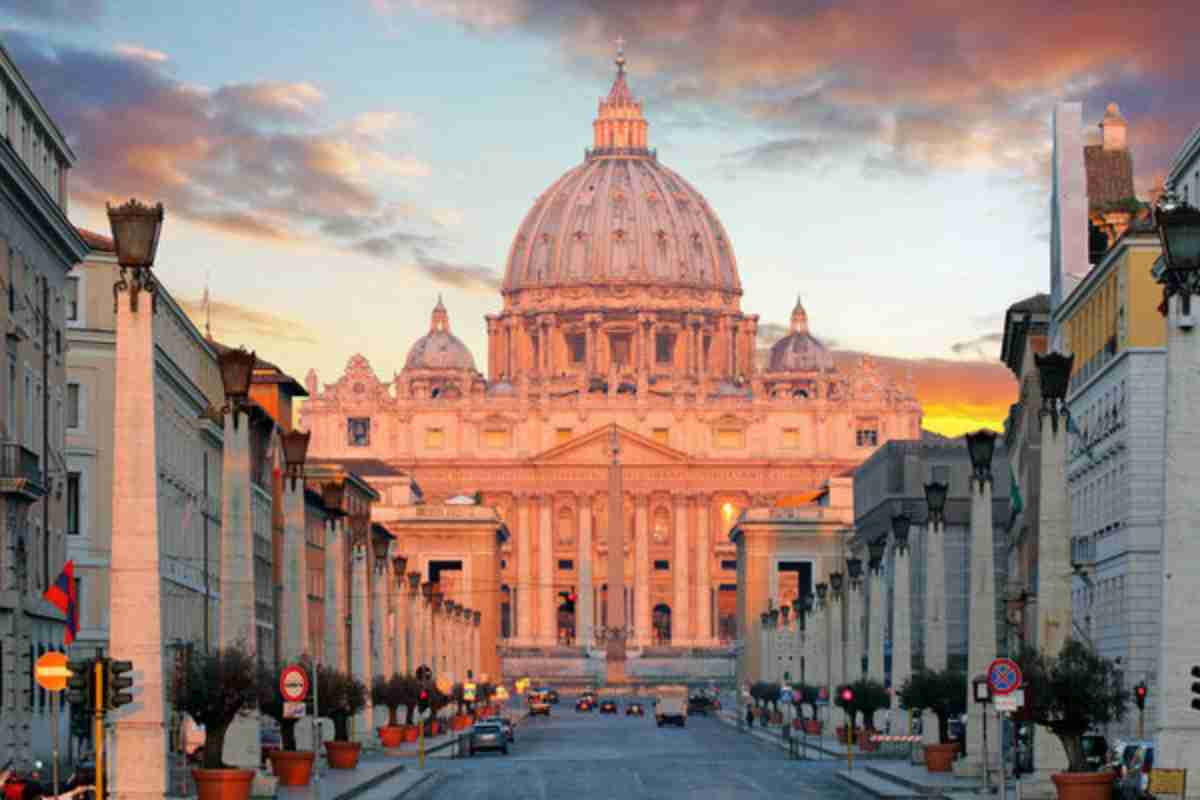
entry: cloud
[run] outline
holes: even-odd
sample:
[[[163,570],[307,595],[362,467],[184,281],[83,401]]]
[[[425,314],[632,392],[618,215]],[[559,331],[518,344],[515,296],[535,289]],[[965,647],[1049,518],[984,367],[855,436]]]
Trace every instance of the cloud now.
[[[850,3],[827,0],[700,3],[690,0],[498,0],[372,0],[375,14],[415,10],[457,22],[480,35],[493,36],[510,32],[541,37],[556,46],[567,65],[593,73],[608,72],[616,35],[624,35],[635,91],[652,100],[655,115],[681,109],[688,119],[750,120],[770,132],[762,144],[739,151],[743,167],[753,169],[818,169],[829,154],[858,156],[867,176],[920,176],[935,171],[992,171],[1044,185],[1049,148],[1049,114],[1056,99],[1085,99],[1086,119],[1098,120],[1107,101],[1119,101],[1129,117],[1139,176],[1160,173],[1195,121],[1174,111],[1200,103],[1200,50],[1195,49],[1192,3],[1170,0],[1155,7],[1155,13],[1133,15],[1124,0],[1096,0],[1087,4],[1059,4],[1050,15],[1040,0],[1017,0],[991,5],[924,0],[899,3]]]
[[[951,352],[959,356],[972,356],[983,361],[995,360],[999,351],[996,347],[1003,339],[1003,333],[993,332],[962,342],[953,343],[950,348]]]
[[[0,4],[0,10],[13,17],[39,22],[57,23],[69,26],[81,26],[97,22],[104,15],[104,0],[3,0]]]
[[[157,63],[165,62],[169,60],[167,54],[161,51],[149,49],[133,44],[119,44],[114,47],[114,52],[124,57],[142,60]]]
[[[319,342],[318,332],[297,321],[239,304],[220,300],[212,300],[207,311],[201,298],[176,298],[180,305],[197,326],[203,330],[208,316],[210,316],[214,338],[230,340],[247,336],[260,339],[308,344],[315,344]]]
[[[412,247],[418,270],[424,275],[441,284],[469,291],[492,294],[500,290],[501,283],[500,276],[493,270],[487,267],[477,265],[452,263],[429,256],[422,248]]]
[[[80,156],[80,166],[72,175],[73,201],[97,208],[110,199],[144,195],[149,186],[174,216],[224,233],[278,243],[321,243],[381,257],[404,245],[434,246],[443,218],[402,198],[391,197],[377,182],[426,178],[431,167],[415,155],[390,148],[383,134],[410,123],[412,118],[397,110],[365,112],[339,122],[325,119],[325,92],[307,80],[235,82],[211,88],[184,84],[165,70],[167,55],[135,45],[119,45],[115,51],[98,51],[44,40],[20,31],[7,31],[6,44]],[[469,278],[467,272],[447,272],[454,286]],[[430,278],[443,272],[430,269]]]

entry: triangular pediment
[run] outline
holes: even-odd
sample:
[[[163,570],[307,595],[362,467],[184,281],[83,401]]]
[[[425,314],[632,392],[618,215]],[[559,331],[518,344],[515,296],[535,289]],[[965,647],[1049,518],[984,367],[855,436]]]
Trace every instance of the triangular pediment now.
[[[689,459],[687,454],[619,426],[607,425],[580,435],[530,458],[534,463],[605,465],[611,463],[611,450],[612,430],[616,427],[620,449],[620,462],[626,464],[667,464],[686,463]]]

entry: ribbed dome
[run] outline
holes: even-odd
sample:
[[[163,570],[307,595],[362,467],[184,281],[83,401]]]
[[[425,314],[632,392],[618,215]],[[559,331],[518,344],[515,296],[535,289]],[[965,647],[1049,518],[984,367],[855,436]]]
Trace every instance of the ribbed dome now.
[[[475,363],[470,351],[449,329],[448,315],[440,297],[432,315],[430,332],[416,341],[408,353],[405,365],[405,369],[434,369],[475,370]]]
[[[798,299],[791,318],[791,332],[772,346],[768,366],[768,372],[803,372],[832,370],[834,366],[832,354],[821,342],[809,333],[807,315],[802,303]]]
[[[656,154],[647,148],[646,129],[640,102],[634,100],[626,84],[623,55],[618,55],[618,75],[608,96],[600,100],[597,118],[593,124],[593,144],[584,163],[568,171],[537,199],[519,228],[507,262],[503,287],[506,292],[536,287],[612,283],[655,284],[741,292],[734,251],[721,224],[701,194],[676,173],[658,163]]]

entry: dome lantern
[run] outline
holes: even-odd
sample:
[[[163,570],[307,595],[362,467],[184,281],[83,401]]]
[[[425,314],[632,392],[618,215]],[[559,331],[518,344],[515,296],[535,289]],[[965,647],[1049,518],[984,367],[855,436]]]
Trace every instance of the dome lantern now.
[[[623,40],[617,39],[618,48],[616,60],[617,73],[607,97],[600,100],[597,117],[593,124],[593,149],[589,152],[592,156],[615,155],[650,155],[647,145],[647,132],[648,124],[643,116],[641,103],[634,98],[626,80]]]

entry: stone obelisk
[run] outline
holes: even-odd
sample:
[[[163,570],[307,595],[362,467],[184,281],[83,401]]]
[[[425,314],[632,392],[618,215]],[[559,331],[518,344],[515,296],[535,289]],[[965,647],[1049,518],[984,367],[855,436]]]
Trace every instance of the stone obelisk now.
[[[610,444],[612,459],[609,469],[608,491],[609,499],[607,545],[608,543],[607,598],[608,634],[606,640],[606,682],[611,685],[625,683],[625,605],[623,480],[618,430],[615,424],[611,428]]]

